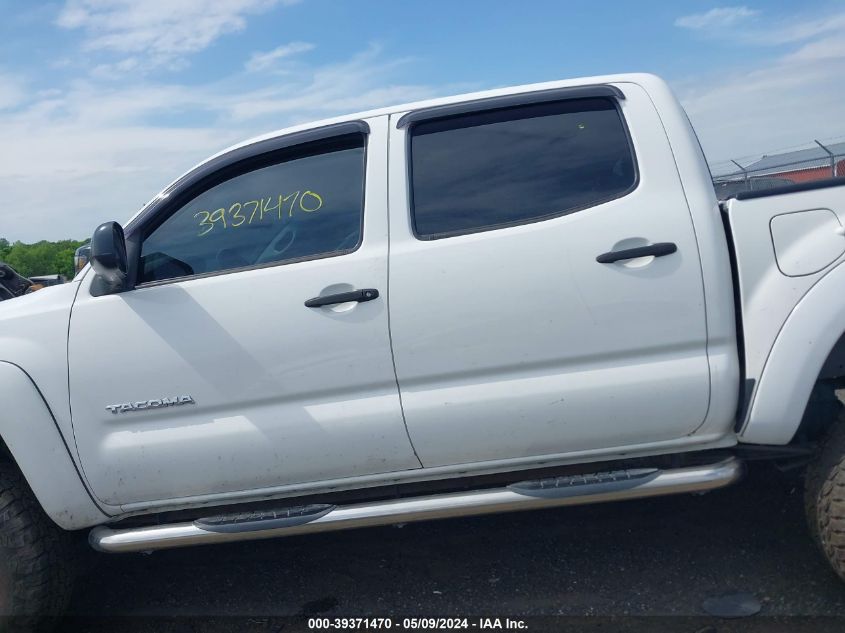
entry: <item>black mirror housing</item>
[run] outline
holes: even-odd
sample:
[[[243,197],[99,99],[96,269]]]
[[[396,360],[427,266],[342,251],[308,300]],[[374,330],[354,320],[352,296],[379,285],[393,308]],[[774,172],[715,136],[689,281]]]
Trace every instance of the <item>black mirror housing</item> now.
[[[123,229],[118,223],[113,221],[103,223],[95,230],[91,241],[90,262],[95,271],[104,281],[110,292],[118,292],[127,289],[128,271],[126,245]]]

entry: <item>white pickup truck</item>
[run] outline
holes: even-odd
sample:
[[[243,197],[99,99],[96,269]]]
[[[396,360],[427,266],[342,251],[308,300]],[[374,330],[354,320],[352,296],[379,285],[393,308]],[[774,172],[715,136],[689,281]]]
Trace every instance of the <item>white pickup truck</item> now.
[[[0,303],[0,612],[18,614],[56,612],[67,598],[70,563],[62,564],[68,541],[81,533],[101,552],[137,552],[433,519],[711,490],[738,480],[747,456],[809,462],[806,493],[811,530],[837,573],[845,571],[845,426],[832,393],[845,372],[845,181],[828,181],[717,200],[704,156],[682,108],[662,80],[647,74],[625,74],[500,89],[388,108],[285,129],[224,150],[177,179],[124,226],[106,222],[93,233],[90,262],[71,283]]]

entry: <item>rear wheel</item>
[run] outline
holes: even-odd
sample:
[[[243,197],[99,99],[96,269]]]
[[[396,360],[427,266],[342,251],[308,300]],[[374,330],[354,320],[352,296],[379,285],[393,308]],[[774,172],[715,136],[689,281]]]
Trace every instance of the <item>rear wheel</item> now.
[[[73,578],[68,534],[56,526],[44,513],[27,484],[14,465],[7,462],[0,462],[0,619],[0,630],[7,630],[11,616],[14,620],[14,630],[33,628],[46,616],[62,615],[70,595]]]
[[[805,503],[810,531],[836,573],[845,581],[845,413],[840,413],[838,418],[829,430],[823,442],[821,450],[817,457],[807,470],[805,493]]]

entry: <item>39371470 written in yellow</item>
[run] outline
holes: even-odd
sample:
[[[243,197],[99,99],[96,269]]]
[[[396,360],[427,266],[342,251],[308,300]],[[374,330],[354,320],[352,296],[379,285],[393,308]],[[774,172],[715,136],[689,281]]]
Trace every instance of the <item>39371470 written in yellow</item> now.
[[[240,227],[245,224],[250,225],[255,221],[262,222],[267,217],[276,221],[281,221],[286,217],[293,217],[295,212],[314,213],[324,206],[322,195],[310,190],[264,197],[244,202],[235,202],[227,207],[221,207],[213,211],[200,210],[193,216],[200,219],[198,236],[204,236],[214,230],[216,226],[220,226],[221,230]]]

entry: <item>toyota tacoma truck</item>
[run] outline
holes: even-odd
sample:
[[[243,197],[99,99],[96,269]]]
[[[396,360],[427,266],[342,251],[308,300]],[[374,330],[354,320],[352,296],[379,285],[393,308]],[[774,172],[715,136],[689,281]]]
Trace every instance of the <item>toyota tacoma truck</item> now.
[[[222,151],[175,180],[123,226],[108,221],[93,232],[89,264],[69,283],[0,303],[0,611],[25,615],[60,612],[68,597],[74,538],[83,537],[100,553],[141,552],[492,513],[709,491],[737,481],[749,457],[806,465],[806,504],[811,532],[837,574],[845,577],[845,425],[834,393],[845,375],[845,180],[834,180],[717,198],[704,156],[686,114],[662,79],[646,74],[624,74],[500,89],[371,111],[274,132]]]

